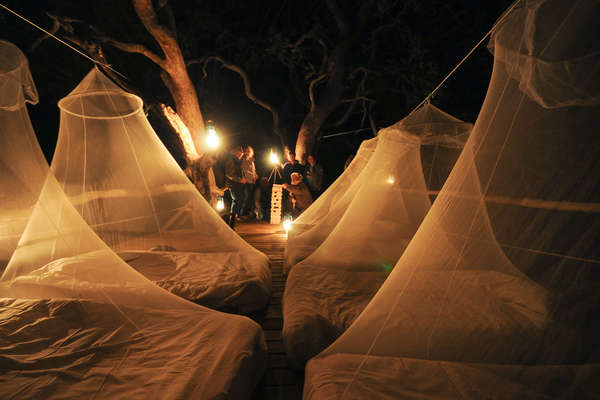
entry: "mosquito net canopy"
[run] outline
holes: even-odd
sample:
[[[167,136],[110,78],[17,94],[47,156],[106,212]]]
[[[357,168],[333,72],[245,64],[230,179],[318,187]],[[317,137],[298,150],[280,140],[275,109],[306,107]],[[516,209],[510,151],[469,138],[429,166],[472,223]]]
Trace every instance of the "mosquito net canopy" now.
[[[0,40],[0,151],[2,155],[0,162],[0,272],[4,269],[24,229],[43,184],[43,177],[34,172],[48,167],[33,131],[25,102],[36,104],[38,100],[37,91],[30,73],[27,60],[21,51],[11,43]]]
[[[472,125],[449,115],[428,102],[426,105],[397,123],[380,131],[373,154],[357,176],[347,176],[352,180],[347,190],[329,194],[337,200],[331,202],[327,210],[323,208],[318,213],[319,218],[309,228],[305,227],[288,239],[286,262],[290,267],[302,261],[299,265],[317,265],[338,268],[374,270],[390,269],[412,237],[430,207],[430,199],[428,191],[437,192],[448,175],[465,142]],[[360,148],[365,152],[372,147],[372,142]]]
[[[598,71],[600,67],[600,27],[596,22],[600,16],[600,3],[589,0],[572,1],[541,0],[516,2],[495,27],[490,43],[494,54],[494,69],[485,102],[469,139],[453,171],[412,241],[375,297],[348,330],[334,344],[308,363],[304,398],[356,398],[395,397],[416,398],[426,393],[431,398],[473,397],[532,398],[598,398],[600,327],[595,316],[599,311],[600,187],[597,173],[600,161],[600,144],[595,121],[600,112]]]
[[[25,107],[25,101],[35,101],[35,91],[24,56],[12,45],[0,41],[0,86],[4,88],[0,110],[0,164],[2,168],[2,240],[7,229],[20,239],[11,249],[12,256],[0,279],[0,397],[29,399],[50,398],[213,398],[228,397],[240,399],[249,398],[264,369],[266,353],[263,334],[259,326],[245,317],[224,314],[195,305],[160,288],[127,265],[88,226],[64,194],[44,160],[32,130]],[[12,67],[26,69],[13,72]],[[7,227],[4,216],[9,217]]]
[[[293,267],[289,273],[283,299],[284,324],[282,334],[284,346],[289,360],[297,367],[303,367],[306,361],[332,343],[353,321],[377,291],[417,230],[430,207],[430,194],[437,193],[458,157],[472,126],[447,114],[430,104],[426,105],[394,125],[379,132],[375,151],[361,173],[345,194],[348,205],[333,209],[311,228],[294,237],[294,245],[302,244],[301,253],[313,249],[312,253]],[[331,232],[323,241],[319,240],[325,232]]]
[[[251,311],[265,306],[270,292],[271,278],[267,257],[249,245],[227,226],[196,190],[156,135],[145,116],[140,98],[122,90],[95,67],[70,94],[60,101],[61,120],[57,145],[51,168],[67,195],[84,219],[105,242],[133,266],[165,288],[189,299],[214,307]]]

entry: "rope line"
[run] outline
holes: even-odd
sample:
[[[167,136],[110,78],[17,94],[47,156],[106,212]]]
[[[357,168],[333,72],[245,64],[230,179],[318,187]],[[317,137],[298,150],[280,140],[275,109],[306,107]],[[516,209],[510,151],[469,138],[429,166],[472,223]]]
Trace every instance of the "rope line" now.
[[[121,73],[117,71],[109,65],[101,62],[91,57],[50,32],[41,27],[28,19],[21,15],[4,5],[5,4],[0,3],[0,7],[1,7],[36,28],[69,48],[79,54],[91,61],[95,64],[111,70],[119,75],[125,77]]]
[[[450,72],[424,99],[407,115],[411,115],[423,105],[428,102],[429,102],[431,98],[441,87],[454,73],[472,54],[491,34],[496,28],[515,7],[519,4],[521,0],[516,0],[510,8],[504,14],[480,40],[462,59]]]

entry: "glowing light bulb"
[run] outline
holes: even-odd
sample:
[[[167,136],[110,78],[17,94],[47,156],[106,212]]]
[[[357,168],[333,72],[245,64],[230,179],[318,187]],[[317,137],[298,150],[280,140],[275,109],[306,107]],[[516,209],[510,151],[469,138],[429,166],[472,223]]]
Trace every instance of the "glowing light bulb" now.
[[[387,181],[389,184],[393,184],[395,181],[394,177],[390,175],[387,180]]]
[[[224,203],[224,199],[222,197],[218,197],[217,204],[216,203],[216,208],[219,212],[220,211],[224,210],[225,206]]]
[[[272,164],[276,165],[280,163],[279,156],[275,153],[271,151],[270,155],[269,156],[269,160]]]
[[[292,217],[290,216],[285,216],[283,222],[283,227],[286,233],[291,229],[292,225]]]
[[[207,133],[206,140],[207,146],[211,149],[216,149],[219,145],[220,141],[215,129],[213,126],[209,125],[207,128]]]

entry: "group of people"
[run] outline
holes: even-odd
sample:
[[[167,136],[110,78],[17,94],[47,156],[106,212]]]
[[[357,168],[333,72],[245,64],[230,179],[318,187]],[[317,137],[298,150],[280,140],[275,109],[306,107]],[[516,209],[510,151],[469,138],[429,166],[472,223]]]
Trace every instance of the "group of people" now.
[[[265,177],[259,177],[255,167],[254,150],[250,145],[232,148],[226,158],[224,167],[225,184],[228,189],[231,200],[230,212],[225,221],[233,228],[237,220],[241,218],[254,218],[262,220],[270,204],[270,187],[269,180]],[[308,155],[306,164],[299,163],[293,151],[287,151],[287,161],[282,167],[283,188],[285,189],[283,205],[283,212],[291,215],[295,218],[312,203],[313,199],[319,195],[322,189],[323,181],[323,169],[317,162],[313,155]]]

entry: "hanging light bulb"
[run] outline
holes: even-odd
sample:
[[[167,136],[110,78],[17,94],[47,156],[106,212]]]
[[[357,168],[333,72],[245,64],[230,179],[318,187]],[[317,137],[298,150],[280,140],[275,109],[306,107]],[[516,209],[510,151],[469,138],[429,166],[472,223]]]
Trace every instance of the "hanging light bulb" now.
[[[387,183],[392,184],[395,182],[395,178],[391,175],[390,175],[387,180]]]
[[[217,212],[218,211],[220,211],[224,210],[225,206],[224,204],[224,200],[222,196],[218,196],[216,207]]]
[[[288,233],[292,226],[292,216],[288,215],[286,215],[283,220],[283,227],[286,233]]]
[[[216,149],[219,145],[220,141],[215,128],[210,119],[207,123],[206,132],[206,139],[207,145],[209,149]]]

